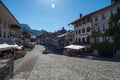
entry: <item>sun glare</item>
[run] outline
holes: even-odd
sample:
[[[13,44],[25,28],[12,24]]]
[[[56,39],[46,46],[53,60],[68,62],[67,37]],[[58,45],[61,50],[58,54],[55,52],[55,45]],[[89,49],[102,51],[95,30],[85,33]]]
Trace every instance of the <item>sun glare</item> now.
[[[54,8],[55,8],[55,4],[52,4],[51,7]]]

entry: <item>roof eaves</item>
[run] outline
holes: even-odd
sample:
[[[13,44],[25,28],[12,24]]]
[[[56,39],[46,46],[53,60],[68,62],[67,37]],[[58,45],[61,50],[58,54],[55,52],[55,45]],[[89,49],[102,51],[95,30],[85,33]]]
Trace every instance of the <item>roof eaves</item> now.
[[[83,17],[76,20],[71,23],[67,24],[69,25],[74,24],[74,23],[83,19],[90,16],[91,14],[91,13],[84,16]]]
[[[0,0],[0,2],[4,7],[10,14],[17,22],[19,25],[20,23],[19,22],[13,15],[9,10],[4,3]]]
[[[87,15],[82,17],[82,18],[76,20],[71,23],[67,24],[69,25],[73,24],[78,21],[88,16],[94,15],[95,14],[101,11],[106,9],[119,3],[120,3],[120,1],[116,3],[108,6],[104,8],[98,10]]]

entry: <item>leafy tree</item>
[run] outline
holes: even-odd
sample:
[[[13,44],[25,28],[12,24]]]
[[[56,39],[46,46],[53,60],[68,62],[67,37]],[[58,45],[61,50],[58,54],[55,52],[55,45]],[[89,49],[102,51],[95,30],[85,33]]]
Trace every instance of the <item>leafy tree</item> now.
[[[115,49],[120,49],[120,8],[117,9],[117,14],[112,15],[109,21],[109,28],[106,32],[107,35],[108,33],[108,35],[113,37],[115,47],[117,48]]]
[[[112,50],[113,44],[108,42],[102,42],[100,43],[95,43],[91,45],[91,49],[93,50],[97,49],[99,54],[100,54],[100,56],[108,57],[113,56],[113,54]]]

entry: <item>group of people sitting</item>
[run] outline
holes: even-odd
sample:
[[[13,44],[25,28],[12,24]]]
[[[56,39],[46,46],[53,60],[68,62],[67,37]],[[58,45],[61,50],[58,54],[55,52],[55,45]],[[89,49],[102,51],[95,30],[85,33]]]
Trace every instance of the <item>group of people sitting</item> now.
[[[64,55],[69,56],[79,56],[84,54],[85,53],[81,50],[64,50]]]
[[[13,52],[12,54],[11,50],[8,50],[4,51],[0,51],[0,60],[12,58],[13,56]]]

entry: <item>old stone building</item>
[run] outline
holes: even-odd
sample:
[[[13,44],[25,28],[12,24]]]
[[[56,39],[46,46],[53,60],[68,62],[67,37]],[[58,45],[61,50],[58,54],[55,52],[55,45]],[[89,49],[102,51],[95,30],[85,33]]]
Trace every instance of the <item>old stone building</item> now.
[[[80,14],[80,18],[77,20],[76,20],[69,24],[69,25],[73,25],[74,27],[75,38],[74,39],[75,43],[82,45],[84,45],[96,42],[104,42],[105,40],[105,39],[110,42],[113,42],[112,37],[104,37],[101,35],[105,33],[104,32],[109,28],[109,20],[112,14],[113,15],[117,13],[117,8],[119,8],[120,6],[120,0],[112,0],[111,3],[112,1],[111,5],[108,6],[104,8],[97,11],[91,13],[87,15],[83,16]],[[96,33],[100,36],[93,37],[95,38],[91,37],[87,37],[94,34],[95,33],[96,35]]]

